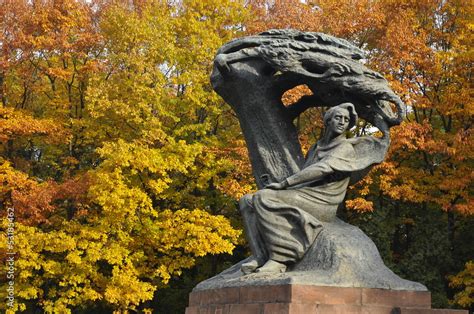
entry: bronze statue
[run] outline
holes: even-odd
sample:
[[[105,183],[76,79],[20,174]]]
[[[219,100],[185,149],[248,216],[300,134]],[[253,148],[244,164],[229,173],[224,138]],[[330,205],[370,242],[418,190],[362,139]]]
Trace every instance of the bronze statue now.
[[[294,283],[329,286],[380,288],[404,290],[427,290],[423,285],[400,278],[385,266],[375,245],[359,228],[345,223],[336,217],[337,208],[343,202],[347,187],[366,175],[372,166],[383,161],[390,142],[389,128],[400,123],[403,115],[403,103],[380,74],[369,69],[361,62],[364,52],[347,41],[320,33],[302,32],[295,30],[271,30],[258,35],[240,38],[223,45],[217,53],[211,78],[213,87],[233,109],[237,115],[246,141],[254,175],[259,191],[240,199],[240,207],[248,240],[253,255],[214,277],[198,284],[196,290],[235,286]],[[309,107],[329,107],[324,117],[325,131],[321,139],[312,147],[304,159],[293,120]],[[381,131],[382,137],[369,136],[346,139],[346,131],[356,124],[358,115]],[[307,85],[313,93],[288,106],[283,105],[282,96],[287,90],[302,84]]]

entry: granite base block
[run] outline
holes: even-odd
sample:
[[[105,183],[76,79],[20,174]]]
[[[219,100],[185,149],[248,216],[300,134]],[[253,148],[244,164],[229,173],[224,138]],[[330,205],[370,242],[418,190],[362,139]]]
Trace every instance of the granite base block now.
[[[304,285],[269,285],[261,286],[227,287],[227,288],[193,291],[189,296],[189,306],[186,310],[186,314],[304,314],[308,313],[321,314],[461,314],[467,314],[467,311],[459,310],[453,310],[431,309],[431,294],[426,291],[412,291],[359,288],[329,287]]]

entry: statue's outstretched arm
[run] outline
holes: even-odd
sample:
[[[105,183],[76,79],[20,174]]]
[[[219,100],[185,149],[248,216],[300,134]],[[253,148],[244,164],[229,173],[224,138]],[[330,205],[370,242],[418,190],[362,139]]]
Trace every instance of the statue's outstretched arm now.
[[[324,162],[318,162],[309,166],[294,174],[286,179],[289,187],[311,182],[318,181],[324,179],[328,175],[334,172],[328,164]]]
[[[318,162],[311,165],[292,175],[283,181],[278,183],[273,183],[265,187],[267,188],[279,190],[284,189],[302,184],[307,183],[318,181],[324,179],[328,175],[334,172],[329,165],[324,162]]]

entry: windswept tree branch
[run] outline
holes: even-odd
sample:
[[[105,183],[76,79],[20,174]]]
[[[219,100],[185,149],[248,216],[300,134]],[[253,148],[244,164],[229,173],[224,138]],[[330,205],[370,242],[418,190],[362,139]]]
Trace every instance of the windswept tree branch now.
[[[319,96],[315,95],[305,95],[300,98],[297,102],[287,107],[287,111],[289,115],[292,120],[296,119],[298,116],[311,107],[314,107],[316,103],[317,104],[321,104],[322,99]]]

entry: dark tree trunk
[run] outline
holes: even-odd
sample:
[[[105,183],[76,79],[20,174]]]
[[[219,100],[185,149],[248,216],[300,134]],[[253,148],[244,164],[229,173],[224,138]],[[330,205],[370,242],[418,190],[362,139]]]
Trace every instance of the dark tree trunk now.
[[[261,74],[265,72],[265,62],[258,60],[252,60],[244,63],[238,63],[231,65],[231,72],[224,76],[215,68],[211,79],[214,88],[233,109],[238,116],[248,149],[253,171],[258,187],[262,188],[265,184],[262,175],[269,175],[269,180],[273,182],[283,180],[300,169],[303,163],[304,159],[298,139],[297,131],[287,110],[281,100],[281,92],[274,87],[273,80]]]

